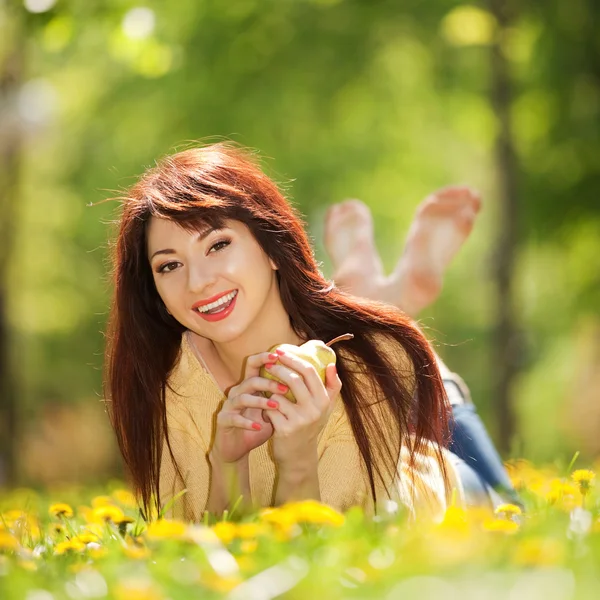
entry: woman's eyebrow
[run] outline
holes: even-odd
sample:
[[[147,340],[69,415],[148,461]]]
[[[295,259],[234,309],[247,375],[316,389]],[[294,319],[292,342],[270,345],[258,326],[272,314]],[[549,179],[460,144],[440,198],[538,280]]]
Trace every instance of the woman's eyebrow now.
[[[220,229],[216,228],[208,227],[197,234],[197,241],[201,241],[203,240],[214,231],[218,231]],[[177,252],[173,249],[168,248],[155,251],[150,258],[151,261],[155,256],[165,254],[173,254]]]

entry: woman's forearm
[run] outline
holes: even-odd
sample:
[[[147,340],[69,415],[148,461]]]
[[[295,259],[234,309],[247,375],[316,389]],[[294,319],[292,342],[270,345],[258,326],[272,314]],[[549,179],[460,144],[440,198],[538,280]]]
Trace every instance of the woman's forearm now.
[[[310,499],[321,501],[318,473],[318,458],[316,452],[312,458],[303,463],[297,463],[290,465],[279,465],[275,503],[276,506],[292,501],[296,501]]]
[[[220,459],[216,453],[212,452],[209,455],[209,461],[211,468],[211,476],[207,510],[214,514],[221,515],[223,511],[230,508],[238,499],[240,495],[243,495],[244,503],[250,503],[250,492],[248,459],[247,455],[235,463],[227,463]]]

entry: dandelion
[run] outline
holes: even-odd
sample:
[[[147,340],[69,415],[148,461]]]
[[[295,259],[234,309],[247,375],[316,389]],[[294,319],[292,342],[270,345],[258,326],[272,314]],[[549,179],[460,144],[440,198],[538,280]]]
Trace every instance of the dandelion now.
[[[244,540],[253,539],[267,532],[264,524],[254,523],[239,523],[236,530],[237,537]]]
[[[593,471],[585,469],[580,469],[575,471],[571,475],[572,479],[576,482],[579,488],[580,493],[584,496],[587,494],[593,485],[595,477],[595,473]]]
[[[497,516],[504,519],[511,520],[515,517],[521,516],[522,512],[521,508],[514,504],[506,503],[508,504],[502,504],[496,507],[495,511],[494,511]]]
[[[65,503],[56,503],[51,505],[49,509],[49,513],[51,516],[69,518],[73,517],[74,512],[71,506]]]
[[[452,504],[445,512],[443,521],[440,524],[440,528],[460,532],[464,532],[468,531],[468,527],[467,514],[465,510]]]
[[[554,479],[549,482],[550,488],[546,495],[548,503],[569,512],[578,505],[577,498],[579,494],[578,488],[574,485],[566,481],[559,479]]]
[[[128,543],[123,546],[123,552],[127,557],[135,560],[139,560],[147,558],[150,554],[149,549],[145,546],[132,543]]]
[[[292,515],[296,522],[303,522],[317,524],[330,525],[339,527],[345,523],[345,516],[328,505],[312,500],[307,500],[302,502],[288,503],[281,508]]]
[[[83,552],[86,548],[86,544],[74,537],[73,539],[58,543],[54,548],[54,555],[62,555],[68,552]]]
[[[245,554],[249,554],[255,552],[258,546],[258,542],[255,540],[244,540],[240,545],[240,551]]]
[[[99,508],[101,507],[114,505],[114,503],[113,499],[109,496],[97,496],[92,499],[92,507],[95,508]]]
[[[162,596],[153,583],[144,579],[137,580],[131,579],[129,580],[122,581],[115,586],[114,593],[115,600],[160,600]]]
[[[555,539],[535,537],[522,541],[517,548],[514,557],[514,561],[517,565],[531,567],[549,567],[558,565],[562,563],[564,559],[565,550],[561,542]]]
[[[32,572],[37,571],[38,566],[37,565],[34,560],[22,560],[17,564],[24,570]]]
[[[112,497],[120,504],[126,507],[131,508],[135,508],[137,505],[135,497],[129,490],[119,489],[112,492]]]
[[[484,530],[491,532],[498,533],[513,534],[517,532],[519,528],[519,524],[511,520],[501,519],[491,519],[484,522],[483,525]]]
[[[105,522],[111,522],[118,524],[122,522],[125,517],[123,511],[118,507],[113,505],[105,504],[107,505],[100,506],[93,509],[92,514],[92,520],[98,522],[104,521]]]
[[[9,533],[4,531],[0,531],[0,551],[5,550],[16,550],[19,546],[18,540],[14,536]]]
[[[159,539],[180,538],[186,533],[186,525],[181,521],[175,520],[161,519],[151,523],[148,527],[147,532],[147,537],[150,539]]]
[[[50,528],[50,533],[55,536],[64,536],[66,532],[65,526],[61,523],[55,522],[56,523],[51,523]]]
[[[214,532],[217,536],[224,544],[228,544],[235,539],[236,535],[236,525],[230,522],[224,521],[216,523],[213,529]]]

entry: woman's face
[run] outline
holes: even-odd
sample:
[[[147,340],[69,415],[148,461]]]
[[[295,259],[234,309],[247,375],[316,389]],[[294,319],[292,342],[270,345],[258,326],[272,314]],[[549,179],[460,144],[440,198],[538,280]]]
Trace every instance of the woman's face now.
[[[173,221],[152,217],[148,225],[147,233],[148,255],[156,288],[167,309],[179,323],[199,335],[221,343],[234,340],[247,329],[267,303],[272,294],[279,294],[275,274],[276,266],[264,252],[246,225],[240,221],[228,220],[222,230],[187,231]],[[221,298],[226,301],[235,293],[233,300],[215,307],[220,313],[211,314],[199,310],[208,299],[213,302]]]

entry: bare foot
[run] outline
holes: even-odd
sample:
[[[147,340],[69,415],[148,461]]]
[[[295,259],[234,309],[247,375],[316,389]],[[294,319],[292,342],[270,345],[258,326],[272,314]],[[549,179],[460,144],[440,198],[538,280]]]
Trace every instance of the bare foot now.
[[[467,186],[449,186],[433,193],[422,202],[417,209],[415,218],[410,228],[404,252],[388,280],[388,284],[383,292],[385,301],[400,307],[408,314],[413,317],[437,298],[442,289],[444,272],[470,233],[481,206],[481,198],[477,192]]]
[[[351,199],[329,207],[325,217],[325,225],[324,244],[333,264],[334,272],[333,279],[337,287],[352,294],[378,300],[385,278],[383,267],[379,254],[375,245],[372,216],[369,208],[359,200]]]

